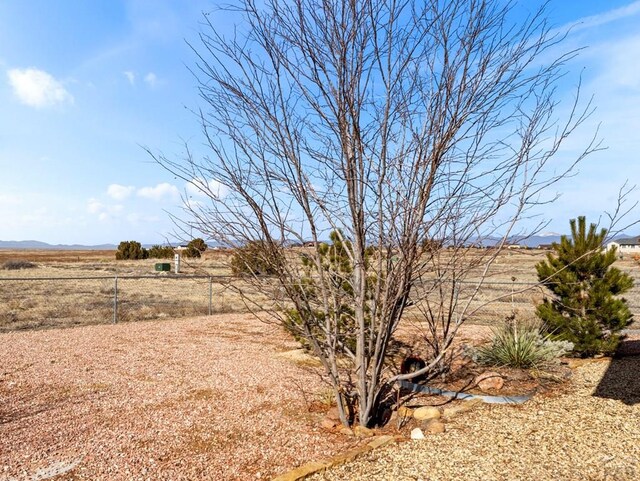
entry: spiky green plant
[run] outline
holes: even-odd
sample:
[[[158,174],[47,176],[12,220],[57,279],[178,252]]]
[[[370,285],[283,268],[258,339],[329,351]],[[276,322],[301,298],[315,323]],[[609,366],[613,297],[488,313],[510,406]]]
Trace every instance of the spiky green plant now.
[[[475,361],[482,365],[503,366],[518,368],[527,368],[538,367],[572,350],[572,344],[564,341],[554,341],[549,334],[543,334],[543,328],[540,322],[533,320],[518,321],[514,316],[510,316],[507,320],[494,329],[491,341],[487,344],[476,349],[473,357]]]
[[[590,224],[587,232],[585,216],[570,220],[572,237],[562,236],[561,243],[553,243],[553,251],[547,255],[547,259],[536,265],[539,281],[553,293],[552,299],[546,299],[537,307],[536,314],[556,337],[573,343],[575,352],[585,358],[600,353],[614,353],[619,341],[618,332],[632,322],[632,315],[624,298],[615,297],[629,290],[633,285],[633,280],[629,275],[612,266],[616,259],[616,249],[604,250],[603,243],[607,233],[607,229],[602,229],[598,233],[596,224]]]

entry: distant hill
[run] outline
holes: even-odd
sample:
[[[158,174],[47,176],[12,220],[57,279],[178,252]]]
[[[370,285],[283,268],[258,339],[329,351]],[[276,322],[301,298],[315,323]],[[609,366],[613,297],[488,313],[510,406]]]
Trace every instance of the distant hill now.
[[[91,245],[71,244],[73,245],[61,244],[54,245],[39,241],[34,240],[16,241],[0,241],[0,249],[17,249],[32,250],[36,249],[49,250],[117,250],[117,245],[111,244]],[[509,238],[508,243],[521,245],[531,248],[535,248],[541,245],[549,245],[555,242],[559,243],[561,238],[561,234],[551,233],[536,235],[523,239],[522,236]],[[471,244],[480,244],[485,247],[490,247],[495,245],[500,240],[497,238],[486,238],[481,242],[471,242]],[[614,240],[624,238],[637,237],[639,236],[631,236],[623,233],[614,237]],[[208,244],[210,248],[215,248],[219,244],[212,242]],[[153,244],[143,244],[143,247],[150,248]]]
[[[508,240],[512,243],[517,244],[532,248],[535,248],[541,245],[550,245],[555,242],[556,243],[560,243],[561,238],[561,234],[552,233],[544,234],[531,236],[525,239],[519,238],[512,238]],[[615,236],[612,240],[624,239],[632,237],[639,237],[637,236],[630,236],[626,234],[622,233]],[[566,235],[570,237],[570,233]]]
[[[54,245],[39,241],[33,240],[27,240],[23,241],[0,241],[0,249],[18,249],[31,250],[35,249],[52,250],[113,250],[117,249],[117,246],[112,244],[90,245],[86,245],[74,244],[70,245],[62,244],[58,244]]]
[[[550,245],[555,242],[560,242],[561,236],[560,234],[551,233],[551,234],[534,235],[527,238],[526,239],[518,238],[511,239],[510,241],[517,244],[532,248],[536,248],[541,245]]]

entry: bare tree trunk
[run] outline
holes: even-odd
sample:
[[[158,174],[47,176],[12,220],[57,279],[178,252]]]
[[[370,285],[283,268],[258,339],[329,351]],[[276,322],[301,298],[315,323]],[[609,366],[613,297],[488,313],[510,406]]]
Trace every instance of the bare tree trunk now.
[[[551,200],[541,195],[598,145],[593,143],[573,161],[548,168],[562,141],[589,115],[589,105],[580,110],[577,99],[566,119],[559,122],[554,88],[564,64],[575,51],[541,64],[539,59],[562,39],[549,31],[542,11],[518,24],[512,22],[512,8],[496,0],[357,1],[269,0],[259,6],[252,0],[239,0],[232,8],[206,15],[199,45],[193,47],[198,60],[195,69],[203,103],[200,119],[208,150],[206,157],[171,160],[158,154],[155,160],[206,194],[209,203],[186,203],[187,223],[219,242],[240,250],[250,242],[260,241],[286,299],[272,315],[306,341],[320,359],[335,392],[343,424],[355,402],[359,424],[371,424],[386,382],[393,380],[387,365],[388,346],[409,303],[429,319],[435,367],[444,359],[459,326],[466,320],[469,305],[454,287],[468,276],[486,272],[509,236],[536,205]],[[495,249],[475,258],[462,247],[496,237],[502,239]],[[292,241],[302,243],[310,238],[316,243],[300,256],[285,246]],[[230,38],[219,33],[217,26],[232,19],[241,26]],[[257,276],[244,280],[270,296],[272,289]],[[322,245],[333,232],[332,246],[340,245],[340,257]]]

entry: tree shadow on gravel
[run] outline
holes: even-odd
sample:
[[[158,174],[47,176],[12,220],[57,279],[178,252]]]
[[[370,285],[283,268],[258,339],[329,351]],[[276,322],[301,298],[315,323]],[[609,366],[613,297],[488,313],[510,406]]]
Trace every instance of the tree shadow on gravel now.
[[[640,403],[640,339],[625,343],[625,352],[620,353],[612,359],[607,370],[594,391],[593,396],[603,398],[619,400],[628,405],[632,405]],[[627,355],[627,353],[632,353],[635,355]]]

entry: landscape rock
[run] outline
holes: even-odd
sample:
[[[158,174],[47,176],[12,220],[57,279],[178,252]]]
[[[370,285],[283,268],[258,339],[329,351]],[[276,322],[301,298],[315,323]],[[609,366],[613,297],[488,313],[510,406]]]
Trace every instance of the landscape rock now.
[[[474,383],[484,392],[499,391],[503,388],[504,384],[504,380],[500,374],[492,371],[488,371],[479,375],[475,378]]]
[[[420,428],[414,428],[411,432],[411,439],[414,440],[424,440],[425,438],[425,436],[423,432]]]
[[[373,449],[387,445],[396,442],[396,440],[394,436],[388,435],[383,435],[376,438],[375,438],[367,444],[371,449]]]
[[[339,423],[334,420],[327,417],[325,417],[321,422],[321,426],[325,429],[331,430],[335,428],[338,424]]]
[[[413,417],[418,420],[422,420],[439,419],[441,416],[440,410],[436,407],[432,406],[425,406],[417,408],[413,412]]]
[[[375,433],[370,429],[360,425],[357,425],[353,430],[355,436],[360,437],[372,437]]]
[[[328,410],[326,414],[326,418],[332,420],[339,422],[340,422],[340,418],[338,408],[337,406],[333,406]]]
[[[402,418],[406,418],[414,416],[413,415],[413,409],[410,408],[405,406],[400,406],[397,410],[397,415]]]
[[[481,399],[476,398],[468,401],[462,401],[464,403],[453,406],[447,407],[443,409],[442,416],[447,419],[450,419],[459,415],[470,411],[483,403]]]
[[[342,426],[339,430],[340,433],[344,435],[351,436],[355,435],[354,434],[354,432],[351,428],[344,426]]]
[[[432,419],[425,423],[424,426],[425,430],[431,434],[435,434],[444,433],[446,430],[445,424],[437,419]]]

